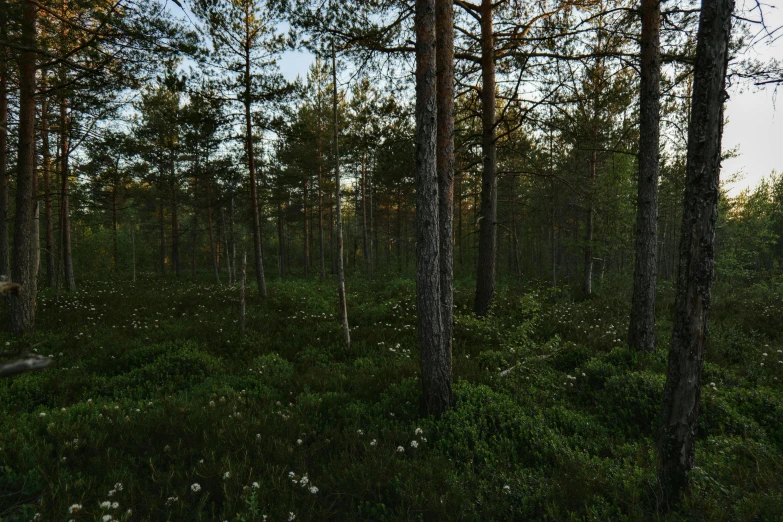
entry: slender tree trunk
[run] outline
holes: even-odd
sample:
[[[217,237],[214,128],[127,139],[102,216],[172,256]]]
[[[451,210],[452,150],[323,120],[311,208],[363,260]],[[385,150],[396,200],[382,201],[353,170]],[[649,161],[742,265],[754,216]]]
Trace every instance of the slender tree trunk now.
[[[172,267],[176,277],[180,277],[180,268],[181,270],[180,257],[179,230],[178,223],[178,212],[177,195],[178,189],[176,181],[174,177],[172,177],[171,188],[171,196],[170,203],[171,207],[172,255]]]
[[[136,260],[135,237],[135,224],[131,223],[131,235],[132,257],[132,283],[135,287],[136,281]]]
[[[113,267],[115,271],[118,269],[118,263],[119,265],[118,256],[119,258],[118,249],[118,210],[117,206],[118,188],[116,180],[112,190],[112,222],[113,256]]]
[[[256,277],[258,290],[262,297],[265,297],[267,292],[264,274],[260,218],[257,192],[255,156],[254,151],[252,130],[251,107],[250,44],[248,40],[245,49],[245,91],[244,95],[246,138],[246,149],[248,160],[252,223],[254,244]]]
[[[17,169],[16,210],[14,233],[12,281],[22,285],[23,290],[11,300],[11,328],[13,332],[19,334],[32,331],[35,321],[37,286],[36,288],[34,229],[35,194],[34,189],[36,173],[35,166],[36,60],[36,8],[33,0],[25,0],[22,5],[22,21],[21,43],[27,50],[21,51],[19,59],[19,129]]]
[[[323,223],[323,195],[322,162],[322,149],[320,127],[319,123],[318,150],[318,222],[319,244],[320,268],[320,278],[321,280],[325,279],[325,249]]]
[[[232,193],[229,203],[229,228],[227,237],[230,242],[230,244],[227,249],[228,255],[230,255],[229,264],[229,269],[231,273],[232,284],[236,282],[237,269],[236,262],[237,254],[235,222],[234,220],[235,216],[235,208],[234,197]]]
[[[345,278],[343,256],[343,236],[341,202],[339,139],[338,104],[338,89],[336,67],[336,52],[333,39],[331,43],[332,59],[333,93],[333,128],[335,172],[335,186],[337,253],[338,296],[345,344],[346,348],[350,348],[350,331],[347,310],[347,300],[345,286]]]
[[[309,241],[308,226],[308,200],[309,178],[309,173],[305,178],[303,189],[303,265],[304,267],[303,274],[306,279],[309,275],[310,247]]]
[[[277,208],[278,212],[278,261],[279,275],[280,279],[283,279],[285,274],[285,237],[283,225],[283,212],[282,203],[278,202]]]
[[[445,397],[447,409],[451,402],[451,394],[450,385],[452,369],[453,310],[454,306],[453,296],[454,208],[454,167],[455,163],[454,140],[454,8],[452,0],[436,0],[436,53],[437,143],[438,213],[440,300],[443,350],[438,354],[443,358],[435,363],[443,368],[449,382],[440,384],[444,388],[438,392],[438,396]]]
[[[497,187],[496,166],[495,91],[496,87],[495,76],[495,57],[493,27],[493,0],[482,0],[480,9],[481,31],[481,59],[482,81],[481,95],[482,105],[482,144],[483,164],[481,198],[481,213],[479,225],[479,246],[477,272],[477,280],[474,310],[477,316],[486,316],[493,301],[496,279],[497,221]]]
[[[597,153],[593,150],[589,164],[590,168],[588,181],[589,185],[585,229],[584,263],[583,282],[583,292],[585,296],[592,296],[593,252],[594,220],[594,184],[596,176],[597,162]]]
[[[212,184],[211,179],[207,179],[207,208],[208,230],[208,235],[210,246],[210,252],[212,259],[213,269],[216,283],[220,283],[219,265],[217,255],[217,250],[214,239],[213,224],[213,211],[212,188]]]
[[[8,223],[9,201],[9,180],[7,168],[8,160],[8,78],[10,66],[10,60],[8,49],[0,49],[0,91],[0,276],[10,278],[11,272]],[[3,39],[7,41],[7,12],[0,13],[0,35]]]
[[[734,0],[703,0],[697,39],[691,112],[689,121],[685,195],[680,239],[678,275],[674,309],[674,322],[670,346],[661,420],[659,477],[666,505],[675,504],[688,484],[688,473],[694,466],[696,428],[698,416],[705,341],[708,335],[707,322],[714,268],[714,242],[719,192],[719,180],[723,118],[723,105],[727,97],[725,86]]]
[[[161,189],[159,196],[159,262],[161,275],[165,275],[166,257],[166,243],[165,232],[164,209],[163,193]]]
[[[367,179],[366,150],[362,152],[361,172],[361,196],[362,204],[361,208],[362,214],[362,231],[363,249],[365,270],[368,278],[373,280],[372,258],[372,253],[369,238],[367,212]]]
[[[424,405],[428,413],[438,415],[448,409],[451,397],[450,380],[450,361],[443,335],[442,307],[440,283],[441,279],[439,222],[437,123],[436,40],[436,0],[417,0],[415,17],[416,45],[416,280],[418,339],[421,356]]]
[[[70,188],[69,179],[69,167],[70,145],[69,141],[70,123],[67,112],[67,101],[64,96],[60,104],[61,136],[61,159],[60,163],[61,187],[61,251],[63,263],[64,277],[67,291],[75,289],[75,280],[73,266],[71,244],[71,236],[69,200],[69,192]]]
[[[47,98],[43,96],[42,103],[42,115],[41,126],[43,157],[44,208],[45,226],[45,240],[47,275],[47,285],[52,289],[55,285],[55,278],[56,266],[54,252],[55,245],[51,185],[51,170],[52,162],[49,139],[48,117],[49,107]]]
[[[634,280],[629,330],[629,345],[639,350],[650,352],[654,350],[656,341],[655,314],[655,302],[658,254],[657,245],[659,156],[660,94],[661,57],[660,52],[660,0],[642,0],[641,7],[642,29],[641,48],[640,116],[639,162],[635,248]]]
[[[243,248],[241,270],[240,299],[240,334],[244,334],[246,321],[246,274],[247,258],[246,249]]]

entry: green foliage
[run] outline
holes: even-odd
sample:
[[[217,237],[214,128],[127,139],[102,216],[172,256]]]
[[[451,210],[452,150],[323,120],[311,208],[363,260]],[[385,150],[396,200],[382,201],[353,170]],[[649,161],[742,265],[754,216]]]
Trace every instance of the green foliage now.
[[[247,330],[241,337],[235,327],[237,289],[198,281],[172,281],[143,275],[135,289],[120,280],[88,282],[56,303],[45,290],[40,303],[39,331],[35,338],[56,361],[51,369],[0,381],[0,509],[6,520],[56,519],[97,520],[110,512],[117,518],[131,508],[130,520],[288,520],[374,520],[774,520],[783,504],[783,408],[777,363],[778,329],[757,330],[753,308],[739,314],[731,302],[756,302],[750,291],[717,292],[704,376],[694,486],[682,510],[664,517],[656,512],[655,441],[666,352],[643,356],[618,343],[625,304],[611,295],[574,304],[561,295],[531,291],[521,296],[502,286],[491,316],[478,320],[469,309],[470,289],[457,286],[454,361],[454,407],[438,419],[423,416],[415,332],[414,285],[408,279],[377,282],[348,281],[353,343],[350,351],[343,348],[330,283],[295,280],[272,283],[266,301],[249,294]],[[768,284],[763,295],[777,296],[781,285]],[[73,518],[67,511],[74,503],[84,506]],[[104,501],[119,502],[117,510],[99,507]],[[9,338],[10,348],[29,341]]]

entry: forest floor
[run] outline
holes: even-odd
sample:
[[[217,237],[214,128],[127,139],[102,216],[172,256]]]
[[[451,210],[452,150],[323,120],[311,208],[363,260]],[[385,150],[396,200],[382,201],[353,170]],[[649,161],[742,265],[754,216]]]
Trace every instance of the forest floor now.
[[[470,311],[471,285],[457,285],[454,354],[454,408],[439,420],[422,415],[413,282],[381,277],[379,282],[347,281],[353,346],[346,351],[336,313],[336,290],[332,282],[294,280],[270,283],[266,301],[249,289],[247,331],[238,332],[238,287],[149,276],[133,287],[120,278],[86,282],[56,302],[50,290],[41,294],[37,333],[21,340],[2,334],[4,349],[46,341],[37,351],[56,359],[51,369],[0,381],[0,520],[298,521],[495,520],[783,520],[783,283],[717,287],[704,372],[693,487],[678,512],[666,515],[658,512],[654,444],[671,324],[671,283],[662,284],[659,312],[659,350],[650,356],[624,348],[628,303],[624,285],[605,285],[605,293],[583,302],[545,290],[501,288],[491,317],[479,320]]]

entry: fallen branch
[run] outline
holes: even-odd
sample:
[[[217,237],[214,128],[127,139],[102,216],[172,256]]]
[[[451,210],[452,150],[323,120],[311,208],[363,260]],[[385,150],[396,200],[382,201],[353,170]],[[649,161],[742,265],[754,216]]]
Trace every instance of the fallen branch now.
[[[28,354],[24,358],[6,363],[0,363],[0,378],[7,377],[19,374],[43,369],[51,365],[53,360],[44,356],[33,354]]]

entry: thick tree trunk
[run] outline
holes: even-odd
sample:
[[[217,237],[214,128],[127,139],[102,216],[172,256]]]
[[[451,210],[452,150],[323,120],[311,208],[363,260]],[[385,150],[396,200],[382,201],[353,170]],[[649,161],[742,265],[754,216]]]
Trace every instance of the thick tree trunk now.
[[[61,152],[60,165],[61,187],[60,226],[61,224],[61,251],[64,275],[67,290],[72,290],[76,288],[73,267],[71,243],[71,236],[69,200],[69,192],[70,188],[69,179],[69,167],[70,145],[69,141],[70,127],[67,111],[67,100],[63,98],[60,105],[61,144],[60,146]]]
[[[441,290],[439,216],[437,148],[436,30],[435,0],[417,0],[415,20],[416,34],[416,255],[416,282],[418,333],[418,340],[421,356],[423,393],[424,403],[428,413],[438,415],[448,409],[451,399],[449,358],[443,336]]]
[[[336,67],[336,52],[333,39],[331,43],[332,59],[333,91],[333,127],[335,174],[336,229],[337,250],[336,257],[338,281],[338,296],[345,344],[346,348],[350,348],[350,331],[347,310],[347,300],[345,286],[345,278],[343,256],[343,239],[341,201],[339,139],[338,112],[338,89]]]
[[[639,350],[650,352],[654,350],[656,341],[655,314],[655,301],[658,253],[657,244],[659,157],[660,89],[661,62],[660,47],[660,0],[642,0],[641,7],[642,28],[641,45],[640,116],[639,164],[637,198],[637,218],[636,222],[634,279],[629,329],[629,345]]]
[[[494,35],[493,34],[493,0],[482,0],[480,9],[481,31],[481,59],[482,81],[481,95],[482,105],[482,143],[483,165],[481,193],[481,213],[479,225],[479,243],[476,290],[474,308],[475,313],[479,316],[486,316],[493,301],[496,281],[497,219],[497,199],[495,105],[496,96]]]
[[[51,172],[52,162],[49,139],[48,116],[48,100],[44,96],[41,106],[42,115],[41,126],[43,162],[44,205],[46,264],[47,285],[51,288],[55,287],[56,265],[54,251],[55,245],[51,185]]]
[[[446,408],[451,404],[450,384],[452,368],[453,308],[453,262],[454,242],[453,238],[454,204],[454,172],[455,160],[454,137],[454,6],[452,0],[436,0],[436,44],[437,152],[438,204],[440,299],[443,351],[439,354],[445,359],[436,363],[445,367],[445,372],[449,379],[448,389],[443,391],[447,401]]]
[[[8,53],[8,49],[0,49],[1,56],[0,61],[0,276],[10,278],[11,272],[8,223],[9,185],[9,180],[7,167],[8,161],[8,78],[10,66]],[[5,41],[7,38],[7,13],[0,13],[0,20],[0,35]]]
[[[23,290],[11,300],[11,328],[13,332],[19,334],[31,331],[34,327],[35,319],[37,286],[36,288],[34,229],[35,194],[34,190],[36,171],[35,166],[36,60],[37,56],[34,50],[36,46],[36,9],[33,0],[24,0],[22,7],[22,24],[21,43],[27,50],[21,52],[19,59],[19,110],[16,205],[16,211],[14,231],[12,281],[21,285]]]
[[[714,242],[719,192],[723,104],[726,99],[725,84],[734,0],[703,0],[697,42],[691,112],[689,122],[685,196],[679,252],[679,264],[673,328],[670,346],[661,420],[659,477],[666,505],[675,504],[688,483],[688,472],[694,467],[696,427],[698,415],[705,341],[708,335],[707,322],[714,268]]]
[[[246,150],[248,161],[249,178],[251,202],[252,229],[254,244],[256,278],[258,290],[263,298],[267,293],[264,273],[260,218],[257,193],[256,174],[256,168],[252,133],[251,102],[250,49],[249,41],[245,48],[245,90],[244,97],[246,137]]]

